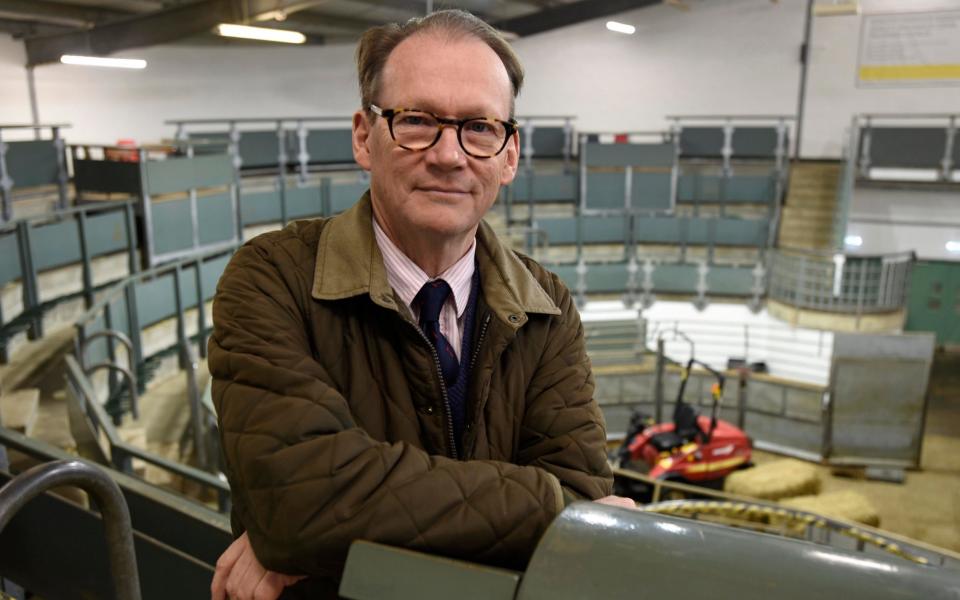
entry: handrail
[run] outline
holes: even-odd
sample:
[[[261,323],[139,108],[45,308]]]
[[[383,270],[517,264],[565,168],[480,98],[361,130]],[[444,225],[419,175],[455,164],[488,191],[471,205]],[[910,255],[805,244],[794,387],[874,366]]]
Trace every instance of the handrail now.
[[[759,121],[782,120],[795,120],[798,118],[794,115],[667,115],[665,119],[678,121],[685,120],[702,120],[707,121],[724,120]]]
[[[0,489],[0,532],[4,529],[17,511],[36,496],[53,488],[67,485],[79,487],[94,496],[102,514],[111,568],[117,596],[124,600],[139,600],[141,596],[138,569],[136,561],[130,513],[125,500],[117,484],[102,470],[80,460],[61,460],[55,462],[38,465],[17,476]]]
[[[85,368],[84,373],[88,376],[94,372],[101,369],[105,369],[118,372],[126,377],[130,392],[131,404],[131,413],[134,418],[139,418],[137,383],[136,377],[132,370],[122,366],[109,362],[100,362]],[[115,419],[121,419],[118,415]]]
[[[65,123],[53,123],[51,124],[0,124],[0,129],[31,129],[33,130],[51,128],[69,128],[73,125]]]

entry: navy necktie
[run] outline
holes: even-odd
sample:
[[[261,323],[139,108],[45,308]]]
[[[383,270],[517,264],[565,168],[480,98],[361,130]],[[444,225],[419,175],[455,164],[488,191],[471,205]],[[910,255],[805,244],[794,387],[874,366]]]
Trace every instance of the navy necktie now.
[[[445,383],[449,387],[455,384],[459,368],[459,363],[455,351],[440,330],[439,319],[442,308],[451,291],[449,285],[442,279],[426,282],[414,299],[419,301],[420,309],[420,326],[425,335],[433,344],[439,358],[441,369]]]

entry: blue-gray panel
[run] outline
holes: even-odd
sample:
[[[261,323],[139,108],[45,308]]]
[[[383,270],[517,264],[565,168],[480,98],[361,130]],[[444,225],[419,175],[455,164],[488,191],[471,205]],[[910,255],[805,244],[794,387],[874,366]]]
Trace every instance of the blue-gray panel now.
[[[634,173],[632,178],[631,205],[633,209],[657,211],[669,210],[672,206],[671,196],[672,180],[672,175],[668,169],[665,173],[650,173],[644,172]]]
[[[232,164],[229,155],[207,155],[191,157],[170,158],[160,161],[151,161],[145,164],[147,175],[147,192],[151,194],[162,194],[180,192],[194,188],[213,187],[232,183],[234,175]]]
[[[6,163],[9,175],[13,182],[14,188],[20,188],[52,184],[58,181],[58,151],[52,140],[34,140],[32,141],[20,141],[4,142],[7,146]]]
[[[748,127],[736,126],[732,135],[733,157],[738,158],[774,158],[776,154],[778,133],[776,127]]]
[[[184,199],[169,200],[151,203],[154,241],[154,253],[160,254],[193,248],[192,224],[191,220],[189,199]]]
[[[245,193],[241,193],[241,214],[244,227],[245,226],[254,224],[276,222],[281,220],[280,198],[279,191],[273,190],[268,192]]]
[[[715,220],[714,240],[717,245],[750,246],[764,246],[767,240],[768,232],[768,219],[750,219],[720,218]]]
[[[16,231],[8,233],[0,233],[0,269],[0,286],[14,280],[20,279],[21,275],[19,250]]]
[[[576,218],[562,218],[553,218],[537,219],[534,225],[535,229],[543,232],[546,237],[546,243],[550,246],[576,243],[577,236],[576,231]]]
[[[562,158],[564,155],[564,146],[565,136],[563,127],[535,127],[532,137],[535,158]],[[525,143],[521,138],[521,146]],[[523,134],[521,129],[521,137]]]
[[[616,172],[587,173],[586,192],[586,207],[592,209],[625,209],[626,179],[625,172],[618,171]]]
[[[681,219],[670,217],[642,217],[635,219],[634,230],[635,240],[640,243],[678,244],[681,239]]]
[[[577,283],[578,276],[576,270],[576,265],[554,265],[548,267],[550,271],[556,274],[570,290],[575,290]]]
[[[618,167],[635,166],[658,167],[671,167],[675,161],[675,147],[673,143],[639,144],[615,144],[587,143],[581,151],[586,153],[586,166],[603,166]]]
[[[678,186],[678,200],[684,202],[713,203],[717,202],[734,203],[768,203],[773,200],[775,189],[775,175],[733,175],[728,178],[716,175],[690,174],[680,175]]]
[[[295,188],[287,188],[286,192],[287,206],[287,213],[288,219],[295,219],[311,217],[318,217],[323,215],[321,186],[311,186],[313,187]]]
[[[754,279],[752,268],[746,267],[720,266],[711,266],[707,275],[708,294],[731,295],[751,295]]]
[[[231,240],[235,237],[234,224],[234,217],[230,195],[226,193],[201,197],[197,199],[197,206],[199,229],[199,241],[201,245],[206,245]]]
[[[239,140],[238,146],[242,162],[241,168],[277,166],[280,148],[276,130],[266,131],[242,131]],[[286,144],[286,135],[281,140]]]
[[[581,217],[582,240],[584,244],[597,244],[624,243],[626,239],[626,220],[618,217],[588,217]],[[559,217],[553,218],[537,219],[535,226],[546,234],[548,244],[552,246],[556,245],[573,244],[577,242],[577,219],[573,217]]]
[[[685,127],[681,130],[680,139],[680,156],[684,158],[690,157],[711,158],[721,158],[724,141],[724,132],[722,127]]]
[[[195,155],[222,154],[228,153],[229,149],[229,134],[225,132],[192,132],[188,134],[188,138],[194,140],[201,139],[207,142],[216,141],[220,143],[205,143],[194,147]]]
[[[588,293],[615,292],[625,291],[628,277],[626,264],[596,264],[592,265],[588,265],[588,270],[586,274],[586,284]]]
[[[697,265],[663,264],[658,264],[653,274],[654,291],[661,292],[686,293],[695,293],[699,277]]]
[[[307,149],[310,163],[354,163],[354,158],[352,148],[352,131],[348,129],[322,129],[309,131],[307,139]]]
[[[202,263],[201,272],[205,300],[211,300],[214,296],[216,290],[216,286],[224,270],[232,257],[232,253],[226,253],[221,256],[206,260]]]
[[[74,183],[75,189],[79,192],[123,193],[133,195],[138,195],[142,192],[140,163],[102,160],[82,159],[73,159]]]
[[[30,236],[31,248],[31,254],[35,269],[39,271],[74,263],[79,262],[81,255],[77,220],[70,219],[49,224],[32,227]]]
[[[681,218],[680,229],[681,240],[688,244],[699,245],[704,245],[708,244],[714,239],[716,219],[694,217],[688,218]]]
[[[175,300],[173,275],[170,273],[149,281],[135,284],[135,294],[139,321],[141,329],[163,320],[175,312],[176,308]]]
[[[88,248],[91,256],[97,256],[125,250],[127,249],[126,220],[125,212],[118,210],[90,216],[86,219],[86,233]]]
[[[888,167],[941,169],[946,145],[946,129],[942,128],[873,127],[869,130],[871,135],[870,154],[871,167]],[[864,129],[862,135],[868,130]]]
[[[534,176],[534,199],[538,201],[566,201],[575,202],[578,195],[578,176],[575,174],[543,174]]]
[[[345,210],[353,206],[369,188],[369,184],[364,182],[348,183],[341,183],[331,182],[330,187],[330,208],[331,214],[336,214]]]

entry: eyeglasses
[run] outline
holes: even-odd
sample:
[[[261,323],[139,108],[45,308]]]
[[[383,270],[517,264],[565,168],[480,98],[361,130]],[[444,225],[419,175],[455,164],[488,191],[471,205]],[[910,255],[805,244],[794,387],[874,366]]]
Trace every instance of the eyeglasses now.
[[[401,147],[413,151],[421,151],[430,148],[440,140],[444,127],[453,126],[457,127],[457,138],[464,152],[473,158],[488,158],[498,155],[506,146],[508,140],[518,128],[515,120],[504,121],[499,119],[486,117],[475,117],[460,120],[443,118],[425,111],[414,109],[384,109],[372,104],[369,110],[386,119],[392,139]]]

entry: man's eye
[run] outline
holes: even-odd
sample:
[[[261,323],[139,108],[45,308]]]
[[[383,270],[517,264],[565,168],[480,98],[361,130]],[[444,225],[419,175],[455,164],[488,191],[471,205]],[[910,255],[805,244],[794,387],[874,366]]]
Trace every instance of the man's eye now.
[[[407,126],[421,126],[428,125],[428,119],[422,115],[411,114],[409,115],[401,115],[400,124]]]
[[[481,134],[487,134],[494,133],[494,129],[493,124],[483,121],[472,121],[467,124],[467,128],[470,133]]]

